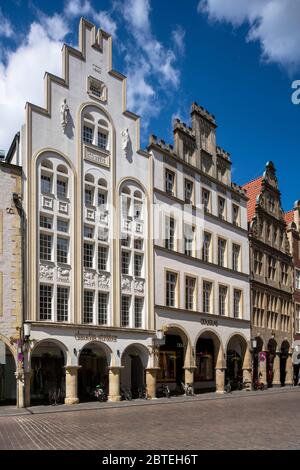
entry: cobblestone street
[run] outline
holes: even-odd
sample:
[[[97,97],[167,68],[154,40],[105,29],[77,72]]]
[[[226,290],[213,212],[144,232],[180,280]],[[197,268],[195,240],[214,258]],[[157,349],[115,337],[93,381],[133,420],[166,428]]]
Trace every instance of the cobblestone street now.
[[[0,417],[0,449],[105,449],[109,450],[118,449],[124,450],[141,449],[151,450],[168,449],[172,450],[183,449],[300,449],[300,386],[298,389],[248,394],[231,394],[219,399],[205,398],[185,400],[170,399],[140,406],[98,407],[100,408],[61,412],[58,406],[53,413],[53,406],[51,412]]]

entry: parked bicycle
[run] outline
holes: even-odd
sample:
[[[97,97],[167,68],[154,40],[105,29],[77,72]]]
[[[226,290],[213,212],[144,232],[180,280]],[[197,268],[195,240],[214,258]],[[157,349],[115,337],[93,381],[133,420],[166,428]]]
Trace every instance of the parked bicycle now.
[[[61,399],[61,390],[59,389],[51,389],[48,394],[49,404],[53,406],[56,406]]]
[[[141,399],[146,399],[144,400],[148,399],[148,395],[147,388],[148,387],[144,386],[138,389],[138,398]]]
[[[171,394],[169,386],[165,384],[163,384],[158,388],[157,393],[158,397],[163,397],[170,398],[171,396]]]
[[[94,393],[95,397],[101,402],[103,402],[107,401],[108,398],[103,385],[102,384],[98,384],[100,385],[97,385],[95,390]]]
[[[227,393],[230,393],[232,390],[232,382],[229,378],[228,380],[224,387],[224,391]]]
[[[181,385],[183,389],[184,393],[184,395],[189,396],[194,396],[194,390],[192,384],[188,383],[184,384],[186,383],[181,382]]]
[[[121,400],[131,401],[132,399],[132,393],[130,389],[126,387],[127,388],[123,388],[122,386],[121,391]]]
[[[266,388],[265,384],[258,379],[255,379],[253,385],[253,387],[255,391],[258,390],[262,390],[262,391],[266,389]]]

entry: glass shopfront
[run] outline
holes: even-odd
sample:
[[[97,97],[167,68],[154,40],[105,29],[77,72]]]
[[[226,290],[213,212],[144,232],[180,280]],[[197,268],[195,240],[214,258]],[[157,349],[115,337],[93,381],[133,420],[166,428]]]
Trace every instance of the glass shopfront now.
[[[79,397],[81,401],[95,400],[95,396],[94,393],[97,385],[102,385],[108,394],[108,373],[107,360],[105,356],[102,351],[95,349],[90,349],[86,348],[81,351],[79,363],[81,367],[78,374],[78,387]]]
[[[176,382],[179,386],[184,379],[184,346],[181,337],[176,335],[166,335],[166,344],[160,347],[159,362],[159,369],[157,378],[157,382]]]
[[[210,381],[214,381],[215,377],[214,376],[214,345],[212,339],[199,339],[197,344],[196,353],[196,369],[194,375],[194,381],[197,382]]]

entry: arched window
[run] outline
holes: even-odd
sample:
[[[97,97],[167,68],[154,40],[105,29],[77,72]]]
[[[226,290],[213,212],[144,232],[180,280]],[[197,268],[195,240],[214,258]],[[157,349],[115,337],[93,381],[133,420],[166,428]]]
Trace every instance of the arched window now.
[[[97,114],[99,115],[99,112],[95,112],[91,113],[85,113],[83,120],[83,139],[84,143],[88,145],[92,145],[97,147],[103,151],[109,151],[109,125],[107,121],[103,119],[98,119]]]
[[[67,170],[66,166],[62,165],[60,165],[57,167],[57,171],[64,174],[68,174],[68,170]]]

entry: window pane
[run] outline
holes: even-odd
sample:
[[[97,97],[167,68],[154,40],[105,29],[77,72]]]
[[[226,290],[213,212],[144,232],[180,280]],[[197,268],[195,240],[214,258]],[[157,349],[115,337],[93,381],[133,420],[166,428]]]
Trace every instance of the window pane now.
[[[88,205],[93,205],[93,189],[89,187],[85,187],[85,204]]]
[[[86,238],[93,239],[94,237],[94,228],[86,225],[84,225],[84,237]]]
[[[122,295],[121,302],[121,326],[125,327],[129,326],[129,322],[130,306],[130,300],[131,300],[129,296],[126,296]]]
[[[144,303],[144,299],[143,298],[135,297],[135,312],[134,323],[135,321],[134,327],[137,328],[141,328],[142,326],[142,316]]]
[[[94,297],[94,292],[90,291],[84,291],[84,315],[83,322],[86,323],[90,324],[93,323],[93,317]]]
[[[93,268],[94,247],[94,245],[90,243],[84,243],[84,267],[89,268]]]
[[[130,260],[130,253],[126,251],[122,251],[122,274],[128,275],[129,274]]]
[[[101,271],[106,271],[107,269],[108,252],[108,248],[107,247],[99,246],[98,249],[98,270]]]
[[[69,231],[69,221],[61,219],[57,219],[57,230],[60,232],[68,233]]]
[[[57,262],[62,263],[68,263],[68,247],[69,243],[67,239],[58,237],[57,240]]]
[[[69,293],[69,289],[64,287],[57,287],[57,321],[60,322],[67,322],[68,320],[68,309]]]
[[[46,193],[51,193],[51,177],[43,175],[41,175],[41,192]]]
[[[104,150],[108,149],[107,148],[107,134],[99,131],[98,134],[98,147]]]
[[[66,198],[67,196],[67,182],[64,180],[57,179],[57,196],[61,198]]]
[[[40,285],[40,320],[51,320],[52,318],[52,286],[46,285]]]
[[[48,229],[52,229],[52,225],[53,221],[52,217],[41,215],[40,216],[40,227]]]
[[[143,260],[143,256],[144,255],[135,253],[134,258],[134,274],[136,277],[140,277],[142,276]]]
[[[99,292],[98,297],[98,324],[101,325],[106,325],[107,323],[108,303],[108,294],[106,293]]]
[[[166,278],[166,305],[168,306],[175,307],[175,299],[176,287],[177,275],[174,273],[167,273]]]
[[[46,261],[51,261],[52,257],[52,235],[40,234],[40,259]]]
[[[93,130],[92,128],[88,126],[84,126],[83,133],[83,138],[84,142],[88,144],[92,144],[93,142]]]

